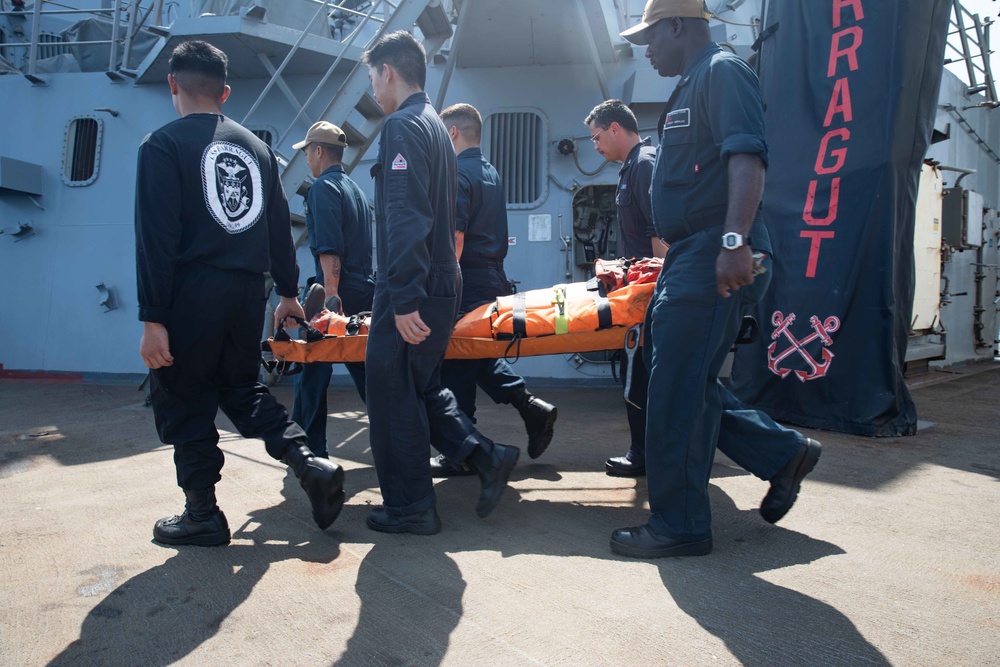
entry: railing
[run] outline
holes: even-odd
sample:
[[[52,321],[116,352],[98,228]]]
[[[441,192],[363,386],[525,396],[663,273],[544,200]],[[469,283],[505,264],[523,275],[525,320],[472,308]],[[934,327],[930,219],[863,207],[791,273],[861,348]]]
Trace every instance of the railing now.
[[[343,45],[340,52],[323,77],[314,87],[312,93],[304,103],[298,107],[296,115],[275,143],[276,147],[281,145],[292,131],[309,106],[320,93],[324,84],[330,78],[348,50],[353,44],[368,20],[375,19],[374,14],[383,0],[375,0],[371,5],[367,14],[361,14],[363,19],[347,38],[342,41]],[[330,0],[315,0],[320,6],[310,22],[303,30],[301,35],[274,73],[244,117],[242,122],[246,123],[261,104],[273,86],[280,80],[282,72],[295,54],[304,38],[319,16],[326,12],[328,19],[336,11],[344,10],[343,5],[349,0],[342,0],[338,3],[334,3]]]
[[[37,64],[41,50],[45,48],[51,48],[52,43],[41,30],[41,20],[43,16],[86,14],[102,18],[111,18],[112,34],[108,40],[89,40],[66,43],[76,46],[93,45],[109,45],[110,51],[108,71],[112,72],[118,69],[116,58],[119,44],[124,46],[122,64],[127,67],[131,54],[132,40],[139,31],[145,27],[151,16],[155,16],[157,26],[162,19],[163,13],[163,0],[155,0],[145,7],[140,0],[115,0],[113,7],[107,8],[102,7],[90,9],[72,8],[47,0],[37,0],[31,12],[31,29],[30,42],[4,42],[2,48],[28,48],[28,66],[25,76],[34,83],[44,82],[37,74]],[[0,11],[0,16],[17,17],[23,18],[29,15],[28,11]],[[122,12],[127,12],[127,21],[125,37],[121,38]],[[45,5],[58,7],[55,9],[42,9]]]
[[[945,64],[964,62],[968,81],[967,96],[983,92],[988,100],[986,106],[996,106],[998,101],[992,70],[990,64],[990,48],[989,29],[994,23],[988,16],[984,22],[979,16],[968,11],[959,0],[954,1],[945,53]]]

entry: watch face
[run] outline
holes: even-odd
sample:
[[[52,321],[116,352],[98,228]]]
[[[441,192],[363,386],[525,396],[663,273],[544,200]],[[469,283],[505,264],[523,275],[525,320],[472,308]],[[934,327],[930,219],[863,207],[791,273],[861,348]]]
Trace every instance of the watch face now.
[[[742,245],[742,240],[740,235],[734,232],[730,232],[722,235],[722,241],[723,247],[730,249],[736,249]]]

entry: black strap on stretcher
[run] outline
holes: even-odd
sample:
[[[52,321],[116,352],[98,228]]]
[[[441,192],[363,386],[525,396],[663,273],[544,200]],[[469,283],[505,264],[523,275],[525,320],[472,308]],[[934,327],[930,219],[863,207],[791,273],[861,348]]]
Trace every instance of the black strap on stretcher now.
[[[607,295],[606,287],[602,281],[595,277],[587,281],[586,285],[586,289],[591,292],[597,308],[598,322],[598,330],[611,328],[613,324],[612,312]]]
[[[513,295],[512,310],[513,321],[512,322],[512,329],[515,337],[527,337],[526,320],[526,293],[517,293]]]
[[[275,341],[288,342],[292,340],[284,326],[286,321],[290,318],[299,325],[305,333],[305,339],[307,343],[315,342],[330,337],[337,337],[333,335],[325,335],[315,328],[302,318],[294,315],[289,315],[281,320],[274,336]],[[304,366],[297,362],[288,362],[284,360],[267,360],[262,355],[260,363],[268,373],[275,373],[279,376],[288,376],[300,373]],[[269,341],[262,341],[261,346],[262,352],[272,352]]]

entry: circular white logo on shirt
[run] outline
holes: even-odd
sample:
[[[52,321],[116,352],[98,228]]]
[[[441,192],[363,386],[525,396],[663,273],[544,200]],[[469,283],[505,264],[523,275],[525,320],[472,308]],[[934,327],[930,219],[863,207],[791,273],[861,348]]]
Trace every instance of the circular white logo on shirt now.
[[[227,142],[213,142],[204,151],[201,168],[205,202],[214,219],[230,234],[240,233],[252,227],[260,218],[263,206],[260,167],[254,156],[241,146]]]

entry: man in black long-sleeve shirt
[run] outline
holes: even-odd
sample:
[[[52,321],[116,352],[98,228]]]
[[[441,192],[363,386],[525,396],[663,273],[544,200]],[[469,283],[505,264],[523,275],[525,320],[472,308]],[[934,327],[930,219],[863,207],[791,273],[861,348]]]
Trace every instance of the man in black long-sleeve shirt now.
[[[269,148],[246,129],[220,113],[228,94],[226,54],[206,42],[192,41],[178,45],[170,58],[168,80],[174,106],[181,117],[146,137],[139,150],[136,196],[136,238],[139,318],[145,325],[139,353],[151,371],[151,397],[157,431],[163,443],[173,445],[177,479],[187,498],[184,513],[156,521],[153,540],[167,544],[223,545],[231,541],[227,520],[216,504],[215,491],[224,461],[214,420],[220,407],[244,437],[263,438],[269,455],[290,465],[311,499],[314,519],[322,529],[332,524],[343,504],[343,469],[323,459],[314,458],[306,445],[305,434],[257,378],[265,302],[264,273],[270,271],[281,299],[274,318],[304,314],[296,299],[298,272],[295,262],[287,204],[280,183],[277,163]]]
[[[480,434],[458,407],[453,392],[441,386],[440,369],[458,310],[462,284],[455,252],[456,158],[448,133],[423,90],[426,77],[425,52],[411,34],[401,30],[385,36],[363,55],[377,101],[387,115],[379,139],[379,158],[374,166],[377,274],[372,320],[366,352],[367,390],[371,446],[384,504],[368,513],[367,526],[380,532],[432,534],[440,530],[429,460],[430,442],[455,463],[466,461],[478,473],[483,486],[476,513],[483,518],[495,508],[520,453],[517,448],[494,443]]]
[[[619,100],[608,100],[595,107],[583,121],[590,131],[595,150],[608,161],[621,163],[616,201],[621,243],[619,253],[623,258],[634,259],[665,256],[667,248],[657,236],[653,223],[649,190],[656,153],[649,140],[640,137],[637,121],[632,111]],[[624,456],[610,457],[605,464],[606,473],[611,476],[633,477],[645,475],[646,404],[648,383],[648,373],[643,360],[642,346],[638,345],[630,350],[627,346],[622,350],[620,372],[622,382],[628,394],[625,401],[631,441],[629,450]]]

